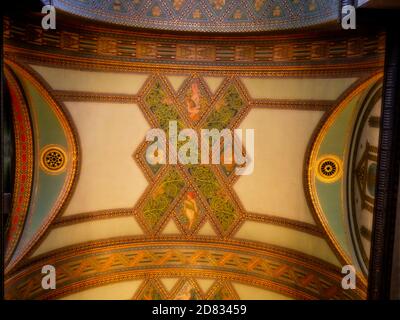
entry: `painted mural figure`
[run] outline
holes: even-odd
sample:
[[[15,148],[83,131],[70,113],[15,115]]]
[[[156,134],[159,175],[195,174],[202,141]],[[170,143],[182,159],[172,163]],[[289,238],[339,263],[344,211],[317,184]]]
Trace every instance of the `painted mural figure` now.
[[[199,215],[199,212],[195,198],[196,194],[192,191],[187,193],[186,198],[184,201],[182,211],[183,215],[184,214],[188,221],[187,226],[189,230],[191,230]]]
[[[195,290],[190,283],[186,283],[181,289],[178,293],[175,298],[175,300],[197,300],[197,295]]]
[[[198,82],[194,82],[191,86],[191,93],[186,96],[185,103],[189,116],[192,121],[198,121],[200,116],[201,107],[200,102],[200,95],[199,86]]]

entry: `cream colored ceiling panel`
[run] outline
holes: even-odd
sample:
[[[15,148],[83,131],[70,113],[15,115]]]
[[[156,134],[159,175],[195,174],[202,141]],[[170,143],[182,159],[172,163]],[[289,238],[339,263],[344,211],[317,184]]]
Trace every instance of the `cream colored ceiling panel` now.
[[[179,229],[173,219],[169,219],[171,220],[167,223],[162,232],[162,234],[179,234],[181,233]]]
[[[55,68],[36,65],[30,66],[45,79],[54,90],[78,91],[85,92],[120,94],[137,94],[140,89],[148,77],[148,74],[128,73],[106,72],[75,70],[71,69]]]
[[[113,218],[102,220],[95,220],[61,227],[53,229],[32,256],[36,256],[40,254],[68,246],[95,240],[103,240],[118,237],[140,235],[144,233],[133,216],[126,216],[128,217]]]
[[[215,279],[200,279],[199,277],[196,281],[203,292],[204,294],[208,294],[207,293],[212,286],[216,281]]]
[[[340,263],[329,246],[325,239],[295,230],[270,224],[266,224],[250,221],[246,221],[236,234],[235,237],[239,239],[262,242],[302,252],[326,261],[333,264],[340,266]]]
[[[234,188],[245,208],[251,212],[278,216],[315,224],[307,203],[303,185],[303,175],[304,157],[313,132],[322,116],[323,112],[309,111],[253,109],[241,124],[241,129],[254,129],[255,142],[254,151],[254,172],[250,175],[240,177]]]
[[[231,283],[238,294],[241,300],[293,300],[293,299],[285,295],[272,291],[266,290],[251,286],[246,285],[239,283]]]
[[[173,75],[169,75],[171,76],[167,76],[167,78],[172,86],[176,92],[178,92],[183,83],[188,77],[189,76]]]
[[[224,79],[223,77],[205,77],[203,78],[213,94],[217,91]]]
[[[149,126],[138,106],[134,104],[124,104],[77,102],[67,102],[66,106],[72,117],[80,140],[81,168],[76,189],[63,216],[102,210],[120,208],[132,208],[144,191],[148,184],[144,175],[132,155],[144,138]]]
[[[335,78],[331,79],[305,78],[300,78],[296,79],[290,78],[252,78],[242,78],[242,81],[253,99],[278,99],[301,100],[335,100],[358,79],[356,78]]]
[[[208,220],[207,220],[201,228],[199,229],[198,234],[198,235],[211,236],[216,236],[216,235],[215,231]]]
[[[171,292],[177,283],[180,279],[181,278],[160,278],[160,280],[164,286],[166,288],[167,292]]]
[[[127,281],[115,283],[86,290],[73,294],[66,296],[60,300],[127,300],[131,299],[138,288],[142,280],[134,280],[132,281]]]

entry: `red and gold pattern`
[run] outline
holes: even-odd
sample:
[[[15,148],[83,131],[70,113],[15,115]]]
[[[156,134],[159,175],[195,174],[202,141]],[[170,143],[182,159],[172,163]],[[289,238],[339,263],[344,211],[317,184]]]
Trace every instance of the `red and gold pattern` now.
[[[13,74],[7,68],[5,73],[9,90],[11,96],[14,124],[15,146],[15,174],[14,185],[13,204],[10,222],[7,232],[7,237],[6,260],[8,260],[16,246],[22,231],[29,205],[32,185],[33,173],[33,146],[32,127],[30,121],[29,111],[25,102],[24,97],[15,78],[11,75]]]

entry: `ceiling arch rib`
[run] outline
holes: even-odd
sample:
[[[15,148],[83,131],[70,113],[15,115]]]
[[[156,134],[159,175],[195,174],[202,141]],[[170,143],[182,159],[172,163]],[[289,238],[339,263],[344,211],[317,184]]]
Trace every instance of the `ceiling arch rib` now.
[[[9,278],[6,283],[7,287],[14,288],[7,291],[8,298],[14,298],[18,297],[34,299],[63,297],[83,288],[88,288],[102,284],[106,284],[149,277],[150,279],[163,277],[167,274],[171,277],[217,278],[221,277],[232,282],[237,282],[269,289],[294,298],[307,299],[342,299],[354,298],[359,299],[364,297],[362,286],[355,291],[345,291],[340,288],[341,278],[338,268],[320,261],[306,258],[301,254],[291,251],[272,247],[268,250],[259,248],[251,245],[247,248],[238,242],[230,244],[217,241],[209,241],[208,244],[188,242],[184,243],[171,240],[168,243],[122,239],[72,247],[54,252],[46,256],[41,256],[31,261],[29,266],[14,276]],[[46,261],[54,263],[56,268],[61,271],[57,288],[50,293],[40,287],[40,282],[36,279],[40,273],[41,265]],[[30,288],[23,292],[19,288]]]

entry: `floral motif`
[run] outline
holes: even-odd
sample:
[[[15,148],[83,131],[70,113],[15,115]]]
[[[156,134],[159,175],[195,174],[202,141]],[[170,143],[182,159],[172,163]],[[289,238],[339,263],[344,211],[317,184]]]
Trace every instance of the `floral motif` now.
[[[153,7],[151,11],[152,16],[155,17],[160,17],[162,13],[161,8],[157,5]]]
[[[215,128],[221,130],[229,126],[233,119],[239,112],[244,106],[244,102],[242,98],[237,90],[234,86],[230,86],[225,94],[217,103],[215,109],[211,114],[207,120],[206,124],[206,128],[210,129]]]
[[[185,183],[183,179],[177,170],[171,169],[162,180],[160,184],[152,191],[149,197],[145,203],[142,210],[143,216],[149,227],[153,229],[156,227],[167,211],[167,210],[171,204],[179,194],[185,185]]]
[[[254,6],[256,11],[259,12],[262,8],[265,2],[265,0],[254,0]]]
[[[172,2],[173,8],[177,11],[179,11],[181,9],[185,2],[185,0],[173,0]]]
[[[226,191],[220,183],[214,173],[209,166],[200,165],[196,166],[190,166],[189,171],[195,183],[200,190],[202,194],[206,199],[210,207],[223,231],[227,231],[239,216],[239,214],[232,203],[230,198]]]
[[[181,119],[179,114],[176,108],[173,104],[172,97],[168,96],[161,84],[162,83],[156,82],[146,97],[145,102],[156,118],[161,128],[166,132],[168,132],[169,126],[169,122],[175,120],[178,122],[178,130],[183,130],[184,126]]]

